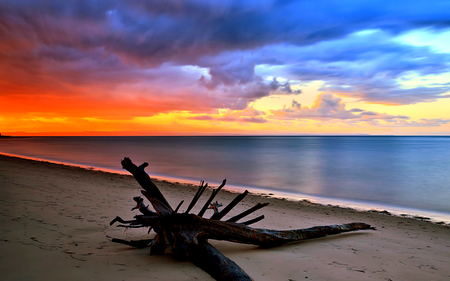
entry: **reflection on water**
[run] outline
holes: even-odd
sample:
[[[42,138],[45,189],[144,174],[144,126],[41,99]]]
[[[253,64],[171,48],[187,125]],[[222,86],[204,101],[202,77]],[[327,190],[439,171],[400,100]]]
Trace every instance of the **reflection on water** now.
[[[111,169],[121,170],[120,161],[124,156],[130,157],[135,163],[146,162],[150,164],[146,170],[152,174],[218,182],[225,178],[233,185],[269,188],[289,192],[336,198],[360,200],[431,210],[450,212],[450,138],[446,137],[34,137],[19,139],[1,139],[0,144],[1,152]]]

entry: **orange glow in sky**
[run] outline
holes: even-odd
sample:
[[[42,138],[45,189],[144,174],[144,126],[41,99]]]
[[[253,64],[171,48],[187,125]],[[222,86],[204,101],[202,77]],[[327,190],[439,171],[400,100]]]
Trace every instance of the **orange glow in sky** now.
[[[319,6],[304,6],[302,1],[267,7],[248,1],[229,10],[224,3],[202,3],[194,9],[170,2],[160,5],[105,1],[104,5],[54,2],[19,2],[0,3],[0,133],[15,135],[258,135],[349,134],[450,135],[450,57],[448,21],[440,22],[442,10],[423,13],[421,5],[409,5],[408,9],[418,9],[414,13],[404,13],[403,4],[392,4],[387,11],[381,3],[376,11],[354,3],[354,10],[349,10],[342,1],[331,10]],[[409,18],[409,14],[419,15],[424,26],[417,26],[417,18]],[[364,24],[360,22],[360,14],[371,13]],[[393,23],[388,27],[380,18]],[[236,25],[237,18],[243,21]]]

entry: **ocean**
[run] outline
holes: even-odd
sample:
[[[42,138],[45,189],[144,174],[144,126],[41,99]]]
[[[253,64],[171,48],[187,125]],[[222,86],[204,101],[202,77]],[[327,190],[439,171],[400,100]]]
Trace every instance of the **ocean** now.
[[[330,204],[368,209],[387,210],[396,213],[427,215],[434,219],[450,221],[450,137],[424,136],[270,136],[170,137],[130,137],[40,137],[0,139],[0,152],[15,155],[115,171],[123,172],[120,162],[123,157],[130,157],[137,165],[147,161],[150,165],[145,169],[151,176],[167,178],[178,181],[192,181],[196,183],[203,179],[213,185],[227,178],[227,186],[237,189],[245,189],[297,200],[305,199],[324,204]]]

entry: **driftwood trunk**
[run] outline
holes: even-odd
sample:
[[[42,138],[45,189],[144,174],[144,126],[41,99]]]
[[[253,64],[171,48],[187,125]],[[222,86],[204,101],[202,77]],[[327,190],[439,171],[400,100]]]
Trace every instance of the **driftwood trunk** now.
[[[136,247],[151,246],[151,254],[163,254],[168,246],[179,260],[189,260],[208,273],[217,280],[253,280],[238,265],[223,255],[208,242],[209,239],[222,240],[239,243],[258,245],[262,247],[273,247],[289,243],[357,230],[373,229],[370,225],[363,223],[351,223],[340,225],[318,226],[305,229],[287,230],[274,230],[254,228],[247,226],[264,218],[263,216],[241,223],[236,222],[268,204],[258,204],[252,208],[226,221],[219,221],[247,195],[247,191],[239,195],[220,212],[216,209],[212,217],[208,219],[202,217],[219,191],[225,185],[226,180],[215,190],[197,215],[189,213],[207,187],[202,181],[198,191],[192,200],[185,213],[177,213],[182,201],[174,211],[160,191],[143,169],[149,164],[145,163],[138,167],[128,158],[124,158],[121,165],[133,175],[143,189],[142,194],[149,200],[156,212],[147,209],[138,196],[133,199],[138,203],[134,209],[139,209],[143,215],[136,216],[134,220],[126,221],[117,216],[111,223],[119,222],[123,223],[118,227],[149,227],[155,231],[156,235],[154,239],[138,241],[127,241],[119,239],[112,239],[116,242]]]

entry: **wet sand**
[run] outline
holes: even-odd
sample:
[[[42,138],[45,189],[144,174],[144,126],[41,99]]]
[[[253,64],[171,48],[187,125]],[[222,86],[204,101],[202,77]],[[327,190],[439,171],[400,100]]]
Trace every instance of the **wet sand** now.
[[[140,187],[131,176],[115,174],[0,155],[0,272],[3,280],[213,280],[210,276],[189,262],[177,262],[168,249],[163,256],[149,256],[149,249],[137,249],[111,242],[111,237],[126,239],[151,238],[146,229],[125,229],[109,226],[109,222],[117,215],[131,219],[138,211],[130,211],[135,204],[131,197],[140,195]],[[377,213],[365,212],[350,209],[276,199],[266,195],[250,194],[228,216],[232,216],[260,202],[271,204],[247,218],[265,215],[265,219],[251,226],[257,228],[284,229],[305,228],[318,225],[338,224],[352,222],[363,222],[373,225],[377,230],[368,230],[326,237],[269,249],[262,249],[255,246],[216,241],[211,241],[220,251],[239,265],[256,280],[450,280],[450,229],[448,225],[439,225],[429,222]],[[195,186],[164,181],[154,181],[173,207],[182,200],[186,200],[180,211],[186,208],[197,190]],[[222,190],[216,199],[225,205],[237,195]],[[201,207],[211,191],[207,190],[197,204],[197,208]]]

